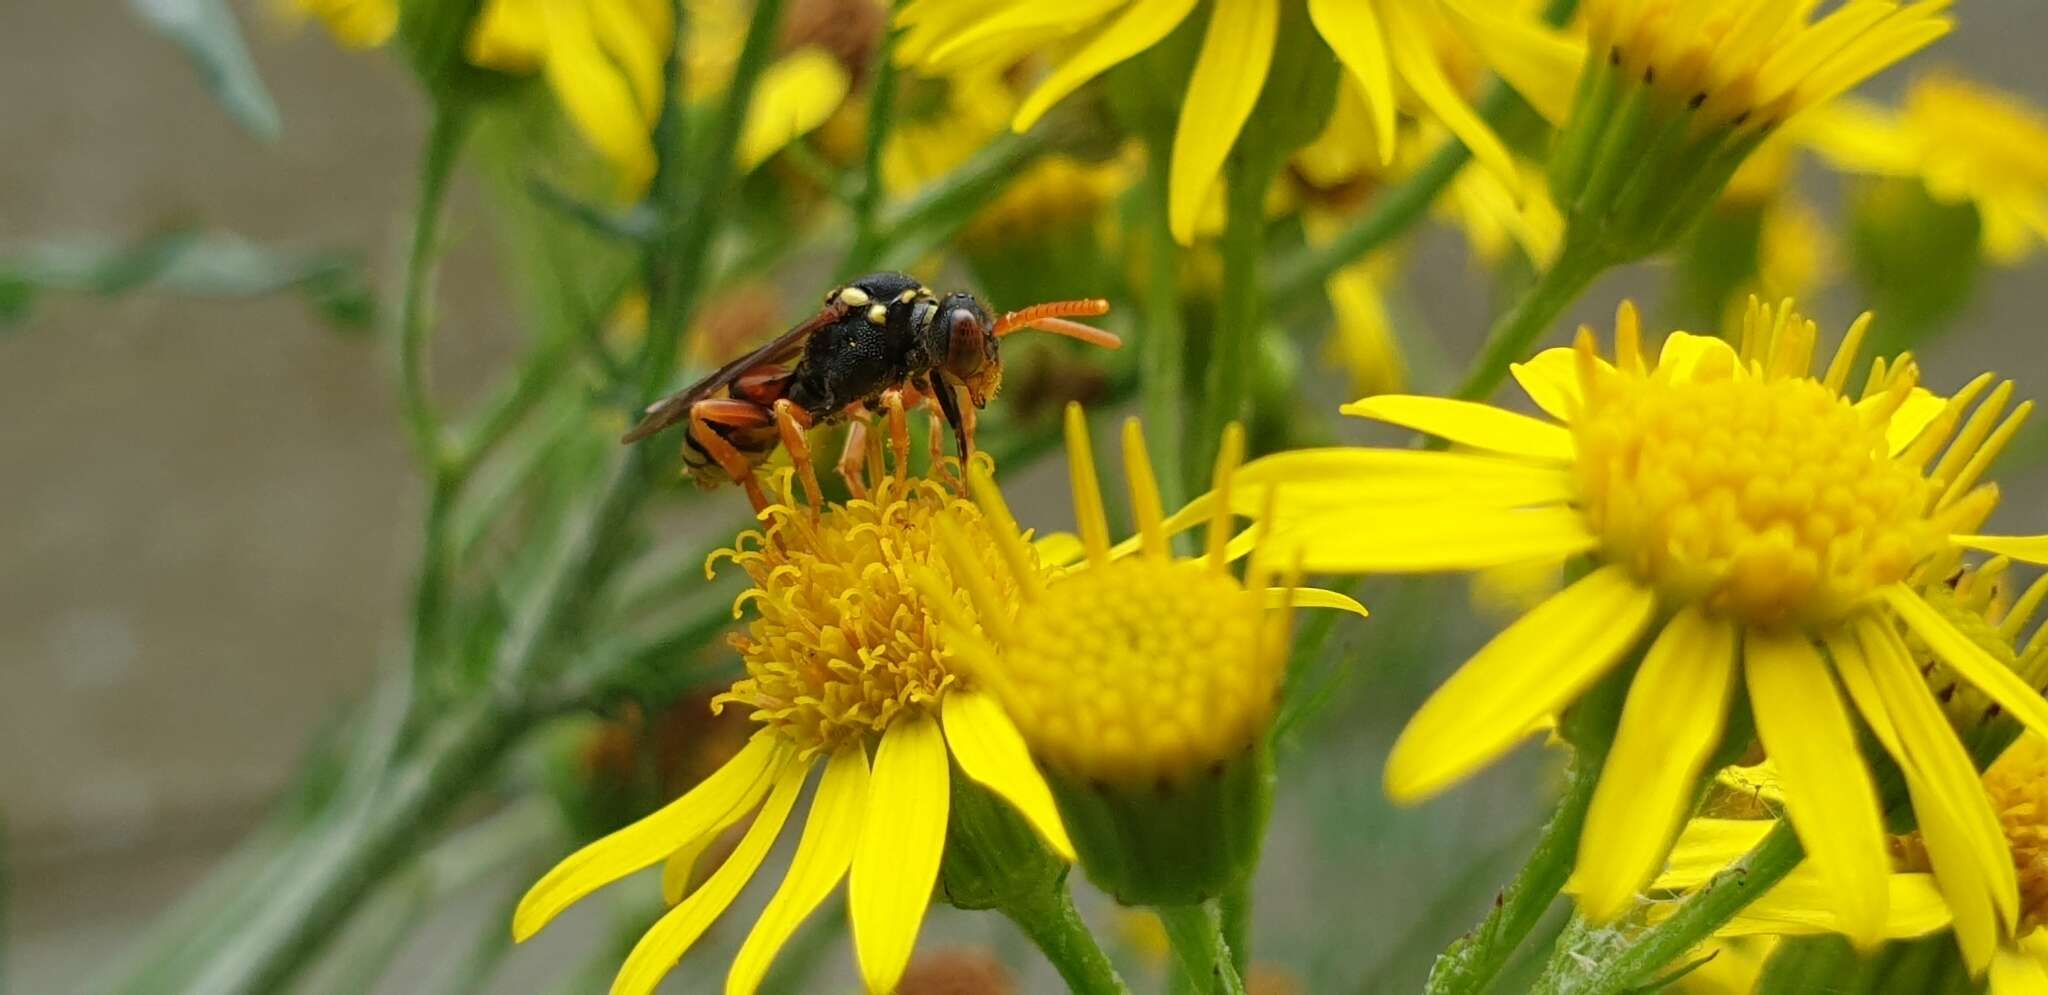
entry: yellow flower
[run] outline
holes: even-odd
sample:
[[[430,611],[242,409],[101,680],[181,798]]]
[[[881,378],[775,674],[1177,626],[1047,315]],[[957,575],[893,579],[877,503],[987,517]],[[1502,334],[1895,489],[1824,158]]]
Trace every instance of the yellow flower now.
[[[524,940],[569,906],[604,885],[666,858],[673,906],[630,953],[612,989],[620,995],[646,995],[733,900],[770,851],[814,767],[824,767],[791,868],[743,943],[728,975],[727,992],[754,992],[773,957],[807,915],[846,877],[854,942],[863,978],[872,993],[892,991],[908,963],[946,846],[952,765],[1014,806],[1062,857],[1073,852],[1049,793],[1000,705],[956,673],[956,650],[940,637],[931,599],[909,582],[913,569],[945,593],[964,583],[1002,583],[1015,536],[995,533],[974,507],[937,482],[880,475],[867,498],[818,510],[797,506],[786,474],[782,502],[763,512],[764,525],[710,560],[732,559],[755,583],[735,602],[735,615],[751,605],[756,617],[734,641],[748,672],[712,705],[743,705],[760,728],[737,756],[678,801],[568,857],[533,886],[515,911],[514,936]],[[684,897],[680,886],[708,843],[752,813],[754,821],[730,856]],[[952,521],[977,564],[969,577],[954,571],[932,546],[936,518]],[[969,631],[977,624],[970,608],[951,604],[950,617]]]
[[[664,94],[662,73],[676,39],[669,0],[486,0],[468,38],[466,56],[476,65],[518,75],[541,71],[576,129],[618,173],[622,192],[630,198],[644,191],[657,166],[652,134]],[[822,124],[843,102],[851,85],[846,69],[820,47],[805,47],[781,57],[762,72],[735,154],[742,170],[752,169],[791,141]],[[724,89],[748,25],[744,7],[730,0],[693,0],[685,6],[690,23],[686,92],[694,99]]]
[[[1049,73],[1017,111],[1012,127],[1025,131],[1058,102],[1101,73],[1160,42],[1197,9],[1196,0],[1096,0],[1050,4],[1039,0],[910,0],[897,19],[905,31],[897,52],[906,63],[945,73],[967,65],[1009,65],[1030,52],[1071,45],[1074,52]],[[1382,162],[1393,161],[1397,111],[1407,97],[1473,148],[1481,162],[1512,176],[1509,153],[1450,79],[1437,53],[1440,38],[1453,31],[1436,0],[1309,0],[1308,13],[1316,28],[1367,98]],[[1204,206],[1231,149],[1254,108],[1273,61],[1282,0],[1219,0],[1213,3],[1176,132],[1170,174],[1170,220],[1175,237],[1184,244],[1193,242]]]
[[[398,17],[398,0],[276,0],[289,16],[309,15],[319,18],[336,41],[347,47],[364,49],[375,48],[388,41],[396,29]]]
[[[1591,571],[1510,625],[1424,703],[1396,742],[1386,770],[1386,790],[1399,802],[1423,800],[1486,765],[1645,645],[1585,826],[1575,876],[1584,911],[1597,920],[1617,915],[1657,870],[1691,803],[1693,786],[1720,740],[1738,686],[1746,686],[1759,737],[1783,782],[1789,816],[1856,938],[1875,939],[1885,919],[1882,813],[1836,680],[1905,771],[1924,824],[1982,874],[1984,901],[2011,910],[2010,868],[1999,874],[1988,808],[1968,805],[1976,774],[1911,660],[1900,630],[1912,633],[1957,674],[2028,725],[2048,731],[2048,704],[1918,593],[1914,585],[1970,547],[2035,561],[2048,558],[2048,539],[1973,536],[1998,498],[1982,475],[2032,406],[2023,403],[2001,421],[2012,390],[1980,376],[1946,403],[1917,388],[1913,363],[1877,363],[1860,401],[1843,394],[1868,317],[1858,321],[1822,377],[1809,374],[1817,329],[1790,310],[1751,305],[1739,350],[1718,339],[1673,332],[1655,358],[1645,354],[1634,307],[1622,305],[1613,363],[1597,355],[1589,328],[1574,348],[1549,350],[1513,373],[1552,422],[1470,402],[1415,396],[1367,397],[1345,411],[1439,436],[1465,448],[1450,452],[1344,449],[1275,454],[1245,468],[1244,479],[1284,487],[1269,546],[1300,549],[1305,570],[1344,572],[1474,571],[1510,564],[1591,556]]]
[[[1948,892],[1921,833],[1899,840],[1897,864],[1887,883],[1892,900],[1882,934],[1888,939],[1909,939],[1952,930],[1973,977],[1989,973],[1991,995],[2034,995],[2048,988],[2048,898],[2048,740],[2030,731],[2014,741],[1983,775],[1982,793],[1990,799],[2019,886],[2019,917],[1996,934],[1979,938],[1968,927],[1969,909]],[[1719,937],[1808,935],[1841,931],[1841,919],[1811,864],[1802,864],[1718,931]],[[1754,846],[1774,823],[1767,820],[1698,819],[1689,824],[1673,851],[1671,867],[1654,883],[1660,890],[1683,891],[1698,887]]]
[[[1883,176],[1918,177],[1935,199],[1945,203],[1972,203],[1980,216],[1985,254],[2002,263],[2016,263],[2048,239],[2048,117],[2022,99],[1953,75],[1936,74],[1914,81],[1899,111],[1847,99],[1817,115],[1800,132],[1799,138],[1840,169]]]
[[[1190,905],[1214,897],[1249,870],[1269,806],[1263,746],[1286,670],[1288,637],[1288,604],[1335,607],[1365,614],[1356,601],[1330,592],[1267,588],[1265,571],[1255,563],[1243,582],[1229,568],[1233,529],[1227,505],[1210,517],[1206,555],[1183,559],[1171,554],[1168,522],[1136,418],[1124,424],[1124,460],[1138,535],[1113,548],[1081,407],[1067,408],[1068,454],[1083,560],[1064,573],[1045,577],[989,476],[977,467],[969,480],[1002,554],[1003,567],[965,587],[978,611],[978,627],[965,616],[949,618],[946,633],[973,675],[1003,704],[1031,752],[1044,767],[1090,878],[1125,904]],[[1226,433],[1213,478],[1227,495],[1243,449],[1243,432],[1234,426]],[[956,576],[975,577],[973,551],[956,528],[941,522],[941,536]]]

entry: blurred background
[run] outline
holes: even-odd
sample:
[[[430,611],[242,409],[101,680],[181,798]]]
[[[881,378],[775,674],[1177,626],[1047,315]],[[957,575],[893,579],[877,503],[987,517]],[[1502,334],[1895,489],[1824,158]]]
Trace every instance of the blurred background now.
[[[210,301],[170,294],[52,296],[0,332],[0,810],[5,829],[5,988],[49,993],[81,988],[260,817],[339,703],[362,695],[378,666],[400,652],[421,492],[397,424],[388,349],[376,334],[339,331],[306,294],[285,292],[255,301]],[[392,286],[425,116],[404,69],[392,59],[341,50],[316,30],[288,27],[262,2],[240,9],[260,69],[282,112],[281,140],[258,142],[225,117],[175,49],[147,30],[124,3],[0,4],[0,248],[71,239],[133,240],[193,224],[362,263],[379,291]],[[1544,761],[1534,754],[1422,810],[1389,813],[1378,797],[1379,756],[1398,721],[1459,656],[1430,672],[1383,681],[1370,667],[1378,647],[1368,625],[1340,627],[1333,646],[1355,669],[1334,685],[1345,725],[1287,776],[1261,882],[1261,956],[1284,965],[1311,990],[1412,989],[1427,964],[1376,965],[1384,950],[1437,946],[1470,923],[1521,855],[1518,845],[1542,811]],[[515,340],[513,304],[467,186],[458,188],[441,282],[437,387],[462,399],[500,369]],[[1956,383],[1987,367],[2019,380],[2022,396],[2048,395],[2048,272],[2038,258],[2017,268],[1991,268],[1956,330],[1922,351],[1933,382]],[[2048,104],[2038,5],[2010,0],[1966,4],[1955,36],[1865,91],[1889,97],[1915,72],[1942,65]],[[1424,236],[1403,318],[1438,356],[1467,355],[1486,325],[1475,272],[1452,235]],[[2004,515],[2039,530],[2048,440],[2037,423],[2015,450]],[[1657,296],[1664,275],[1641,267],[1612,277],[1572,317],[1605,326],[1620,292]],[[936,914],[925,950],[954,943],[1022,945],[1000,922]],[[434,919],[438,932],[468,938],[477,917],[498,915],[514,874]],[[1040,527],[1067,525],[1061,474],[1038,474]],[[541,964],[578,941],[552,934],[499,977],[502,990],[526,991],[518,964]],[[1861,305],[1835,295],[1816,306],[1830,339]],[[1833,178],[1810,170],[1817,204],[1839,209]],[[1336,949],[1304,940],[1335,921],[1353,935]],[[435,942],[417,941],[401,962],[432,970]],[[1345,874],[1310,873],[1340,853]],[[1361,819],[1384,829],[1361,845]]]

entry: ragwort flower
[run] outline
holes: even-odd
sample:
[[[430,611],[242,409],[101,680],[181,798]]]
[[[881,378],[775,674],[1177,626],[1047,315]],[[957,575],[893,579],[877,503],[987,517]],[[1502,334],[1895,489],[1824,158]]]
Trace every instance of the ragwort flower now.
[[[1822,376],[1810,375],[1816,327],[1789,310],[1751,305],[1739,350],[1715,339],[1674,332],[1654,359],[1645,353],[1634,308],[1622,305],[1613,363],[1597,355],[1589,328],[1571,349],[1552,349],[1513,372],[1551,422],[1476,403],[1417,396],[1367,397],[1345,411],[1439,436],[1463,448],[1448,453],[1358,448],[1272,455],[1245,468],[1245,480],[1284,485],[1270,544],[1300,549],[1305,570],[1382,573],[1460,571],[1590,556],[1591,571],[1523,616],[1482,649],[1422,706],[1398,739],[1386,768],[1386,789],[1399,802],[1425,799],[1488,764],[1644,646],[1580,843],[1575,885],[1588,916],[1613,917],[1655,873],[1692,802],[1694,785],[1720,741],[1739,687],[1746,687],[1759,738],[1783,781],[1790,818],[1855,937],[1874,940],[1885,922],[1885,843],[1879,803],[1837,681],[1905,770],[1924,827],[1980,872],[1982,901],[2010,910],[2011,888],[1988,808],[1973,804],[1975,771],[1911,660],[1904,633],[2027,726],[2048,731],[2048,704],[1916,590],[1925,573],[1947,571],[1966,547],[2037,560],[2048,558],[2048,539],[1973,536],[1998,498],[1982,475],[2031,407],[2023,403],[2001,420],[2012,389],[1980,376],[1946,403],[1917,388],[1915,364],[1878,362],[1859,401],[1843,394],[1868,317],[1857,322]]]
[[[1012,126],[1024,131],[1064,98],[1095,77],[1161,42],[1199,8],[1196,0],[1095,0],[1051,4],[1040,0],[910,0],[897,19],[905,31],[897,53],[908,64],[944,74],[969,65],[1009,65],[1034,52],[1075,40],[1074,52],[1050,72],[1018,110]],[[1368,102],[1382,162],[1390,162],[1396,150],[1396,114],[1403,106],[1418,106],[1464,141],[1488,167],[1514,175],[1508,151],[1449,78],[1437,52],[1441,38],[1457,33],[1436,0],[1310,0],[1307,11],[1318,33],[1342,63]],[[1281,0],[1220,0],[1213,4],[1176,130],[1170,174],[1170,221],[1177,240],[1192,243],[1204,207],[1231,150],[1251,114],[1272,66],[1281,15]],[[1516,36],[1500,46],[1547,44]]]
[[[816,510],[798,505],[785,474],[782,501],[763,512],[765,524],[710,560],[731,559],[754,581],[735,603],[736,616],[751,605],[756,617],[734,641],[748,672],[712,705],[746,707],[760,727],[739,754],[679,800],[566,858],[531,888],[515,912],[514,935],[523,940],[579,899],[628,874],[667,859],[672,899],[709,842],[753,813],[751,825],[729,857],[649,929],[625,961],[612,990],[623,995],[649,993],[746,885],[771,849],[814,767],[824,767],[791,868],[741,947],[728,976],[727,992],[754,992],[777,951],[842,878],[848,879],[848,910],[862,975],[871,992],[893,991],[907,964],[947,846],[952,766],[1010,803],[1060,856],[1073,853],[1049,793],[1002,708],[985,692],[962,681],[928,596],[910,583],[914,569],[945,593],[964,583],[1001,584],[1004,598],[1017,595],[1008,567],[1035,570],[969,503],[938,482],[881,474],[865,498]],[[933,548],[935,519],[952,521],[975,564],[964,576]],[[950,606],[955,629],[978,624],[964,604]]]

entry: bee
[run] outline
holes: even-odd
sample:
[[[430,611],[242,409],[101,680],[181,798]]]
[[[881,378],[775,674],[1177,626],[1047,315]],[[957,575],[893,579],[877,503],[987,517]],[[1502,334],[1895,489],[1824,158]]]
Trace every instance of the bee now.
[[[689,427],[681,445],[684,464],[701,485],[711,487],[728,480],[739,482],[758,511],[768,504],[753,471],[779,447],[788,448],[814,501],[818,492],[804,430],[849,419],[854,422],[837,468],[858,494],[869,426],[876,416],[887,416],[899,464],[909,447],[902,411],[920,404],[930,404],[951,430],[963,462],[973,452],[974,416],[1000,390],[1002,371],[998,342],[1011,333],[1033,328],[1113,349],[1122,344],[1115,335],[1067,319],[1106,314],[1106,300],[1048,302],[994,317],[972,293],[954,292],[939,297],[908,274],[884,272],[863,276],[829,292],[819,312],[759,348],[723,366],[699,382],[649,406],[622,442],[632,444],[685,421]]]

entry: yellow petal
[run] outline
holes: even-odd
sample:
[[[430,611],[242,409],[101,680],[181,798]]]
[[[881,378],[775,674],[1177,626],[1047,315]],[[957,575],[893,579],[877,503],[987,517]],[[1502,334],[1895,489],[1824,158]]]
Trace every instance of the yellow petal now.
[[[1296,562],[1309,573],[1419,573],[1473,570],[1540,559],[1562,559],[1594,549],[1599,541],[1576,510],[1558,506],[1518,509],[1408,506],[1388,508],[1362,508],[1296,516],[1289,514],[1270,530],[1261,545],[1278,558],[1273,562]]]
[[[1508,150],[1439,66],[1433,34],[1415,5],[1396,2],[1380,6],[1394,68],[1416,98],[1471,151],[1476,162],[1511,184],[1520,185],[1519,173]]]
[[[1394,150],[1397,106],[1386,39],[1374,9],[1377,0],[1309,0],[1308,9],[1314,27],[1355,79],[1366,100],[1371,116],[1375,143],[1382,165],[1391,163]]]
[[[1540,409],[1562,423],[1570,424],[1583,404],[1582,388],[1577,368],[1576,349],[1559,347],[1544,350],[1526,362],[1511,364],[1510,371],[1523,390]],[[1596,360],[1598,366],[1611,371],[1613,367],[1604,360]]]
[[[2048,735],[2048,701],[2004,664],[1975,643],[1929,605],[1913,590],[1903,585],[1892,585],[1882,592],[1883,599],[1913,631],[1918,634],[1933,652],[1967,681],[2037,734]]]
[[[850,89],[850,76],[837,60],[821,49],[808,46],[777,61],[762,73],[739,140],[738,167],[743,172],[752,170],[792,142],[823,124],[841,105]]]
[[[651,128],[659,113],[663,96],[662,73],[674,36],[669,6],[665,4],[634,4],[615,2],[587,3],[593,36],[601,49],[622,76],[634,97],[634,106],[643,127]]]
[[[1652,887],[1662,890],[1689,890],[1704,884],[1757,846],[1776,824],[1775,820],[1747,819],[1695,818],[1686,823],[1668,857],[1665,870],[1655,878]]]
[[[1184,101],[1175,133],[1169,180],[1169,218],[1174,238],[1183,245],[1192,244],[1202,207],[1219,178],[1228,155],[1256,103],[1270,67],[1278,26],[1278,0],[1216,0]]]
[[[1604,674],[1636,642],[1655,612],[1655,595],[1636,585],[1623,568],[1611,566],[1595,571],[1541,605],[1503,631],[1457,671],[1417,711],[1395,743],[1385,771],[1385,790],[1398,804],[1420,802],[1512,749],[1538,719],[1561,709]]]
[[[717,827],[689,844],[675,850],[663,862],[661,885],[664,904],[671,906],[677,904],[686,896],[695,876],[696,865],[720,833],[747,813],[744,809],[731,813],[728,824]]]
[[[1867,616],[1857,622],[1861,656],[1842,669],[1845,673],[1859,663],[1864,667],[1902,749],[1898,754],[1936,873],[1956,913],[1958,936],[1975,969],[1981,970],[2003,927],[2008,933],[2018,925],[2018,881],[2002,825],[1982,787],[1979,774],[1909,653],[1887,621]]]
[[[649,132],[630,84],[610,55],[599,48],[587,13],[581,5],[548,5],[548,46],[544,69],[551,89],[579,133],[619,172],[621,190],[632,196],[645,189],[655,170],[655,155]]]
[[[1325,291],[1333,308],[1335,348],[1350,373],[1353,388],[1363,395],[1403,391],[1407,376],[1406,367],[1372,262],[1345,267],[1325,281]]]
[[[1537,459],[1567,462],[1575,458],[1576,448],[1571,432],[1563,427],[1482,403],[1418,395],[1384,395],[1362,399],[1342,406],[1342,413],[1389,423],[1444,438],[1448,441],[1486,450]]]
[[[736,897],[756,871],[782,829],[809,772],[809,763],[786,763],[775,777],[774,787],[757,818],[732,853],[696,892],[661,917],[632,949],[612,984],[612,995],[648,995]]]
[[[1834,894],[1809,862],[1799,867],[1718,931],[1719,935],[1813,935],[1843,932]],[[1884,883],[1888,913],[1878,932],[1883,939],[1908,939],[1932,934],[1950,925],[1949,908],[1930,874],[1889,874]]]
[[[1282,518],[1293,512],[1333,507],[1448,503],[1516,507],[1567,502],[1577,496],[1577,482],[1568,468],[1482,454],[1354,447],[1290,450],[1265,456],[1246,464],[1235,476],[1235,513],[1253,517],[1261,515],[1266,485],[1280,486]]]
[[[1887,444],[1890,454],[1895,456],[1903,452],[1921,433],[1930,424],[1943,414],[1948,404],[1947,400],[1923,388],[1915,387],[1909,393],[1906,400],[1890,417],[1885,427]],[[1880,395],[1857,403],[1858,409],[1868,405],[1873,407],[1890,403]]]
[[[2038,952],[2005,948],[1995,954],[1989,973],[1989,995],[2048,995],[2048,959]]]
[[[1668,382],[1683,383],[1702,378],[1725,378],[1738,362],[1737,355],[1728,343],[1718,338],[1676,331],[1668,335],[1660,351],[1656,369],[1657,375]]]
[[[1018,731],[997,702],[984,692],[951,690],[943,705],[944,732],[954,758],[967,776],[1009,802],[1063,859],[1074,861],[1073,848],[1046,783],[1033,762]]]
[[[721,825],[730,825],[729,815],[753,807],[792,759],[793,753],[779,736],[761,731],[737,755],[685,795],[652,814],[577,851],[550,870],[523,897],[514,915],[514,938],[524,941],[571,904],[597,889],[660,860]]]
[[[1032,544],[1043,566],[1062,567],[1071,565],[1082,560],[1084,555],[1084,547],[1078,535],[1067,532],[1055,532],[1044,535]]]
[[[1324,608],[1349,612],[1361,617],[1369,617],[1369,612],[1361,603],[1339,592],[1309,587],[1267,588],[1267,608]]]
[[[852,857],[868,795],[869,771],[864,745],[856,742],[843,745],[834,751],[822,777],[796,851],[782,883],[761,914],[735,958],[727,978],[727,995],[752,995],[773,960],[795,930],[845,876]]]
[[[1951,537],[1951,541],[1958,545],[2034,564],[2048,564],[2048,535],[2017,536],[1960,535]]]
[[[548,32],[542,0],[488,0],[473,25],[466,46],[466,58],[475,65],[512,74],[526,74],[538,69],[546,51]]]
[[[1196,0],[1137,0],[1050,74],[1022,103],[1012,123],[1013,130],[1026,131],[1055,104],[1097,75],[1158,43],[1193,11]]]
[[[1853,726],[1823,659],[1802,634],[1750,631],[1744,647],[1749,694],[1760,739],[1784,783],[1788,815],[1812,863],[1834,897],[1844,934],[1864,948],[1880,940],[1886,915],[1889,862],[1877,796],[1859,752]]]
[[[939,723],[927,715],[899,716],[887,730],[878,749],[867,804],[852,862],[849,890],[849,906],[855,946],[863,977],[871,994],[892,992],[909,960],[933,887],[945,843],[950,791],[948,753]]]
[[[1725,768],[1716,775],[1716,781],[1725,789],[1748,795],[1756,802],[1778,807],[1783,807],[1783,790],[1775,769],[1767,759],[1753,765],[1738,765]]]
[[[1445,0],[1444,7],[1462,23],[1463,34],[1484,61],[1553,126],[1561,126],[1569,113],[1586,54],[1584,44],[1530,16],[1529,9],[1491,2],[1476,4],[1468,0]]]
[[[1574,876],[1582,912],[1595,922],[1608,922],[1629,908],[1638,890],[1656,874],[1693,803],[1697,779],[1721,737],[1735,673],[1736,633],[1733,624],[1688,607],[1671,619],[1652,646],[1632,682],[1612,748],[1605,763],[1587,815]]]

